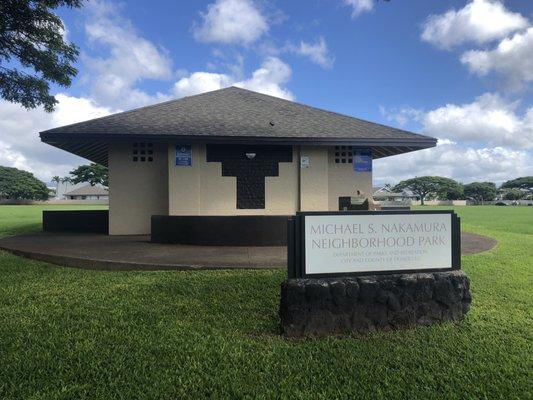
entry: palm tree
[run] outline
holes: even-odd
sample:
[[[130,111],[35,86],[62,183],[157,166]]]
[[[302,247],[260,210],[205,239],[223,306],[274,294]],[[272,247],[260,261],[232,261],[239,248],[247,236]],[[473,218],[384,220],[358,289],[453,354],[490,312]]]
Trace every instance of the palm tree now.
[[[60,179],[61,183],[65,185],[65,194],[68,190],[68,184],[71,183],[72,183],[72,179],[70,177],[66,176],[61,178]]]
[[[58,198],[59,183],[61,182],[61,178],[59,176],[55,176],[53,177],[52,177],[51,181],[56,183],[56,190],[55,197]]]

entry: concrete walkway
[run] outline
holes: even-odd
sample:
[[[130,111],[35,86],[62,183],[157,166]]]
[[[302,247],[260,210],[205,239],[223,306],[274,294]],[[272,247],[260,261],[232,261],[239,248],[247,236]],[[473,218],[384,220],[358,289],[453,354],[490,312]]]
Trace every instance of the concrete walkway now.
[[[267,268],[286,268],[286,247],[228,247],[198,246],[150,243],[150,236],[111,236],[96,234],[72,234],[40,233],[40,234],[16,236],[0,239],[0,248],[22,256],[59,265],[102,270],[115,270],[216,269],[239,268],[244,269]],[[467,233],[461,233],[462,255],[488,250],[496,244],[496,240],[484,236]]]

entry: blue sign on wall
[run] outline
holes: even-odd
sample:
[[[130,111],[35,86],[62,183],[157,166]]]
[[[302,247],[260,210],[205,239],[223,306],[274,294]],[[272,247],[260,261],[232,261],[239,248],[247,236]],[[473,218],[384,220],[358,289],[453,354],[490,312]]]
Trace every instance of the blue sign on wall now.
[[[372,172],[372,150],[368,148],[369,149],[355,149],[355,153],[353,159],[353,167],[354,171],[359,172]]]
[[[192,165],[192,146],[190,145],[176,145],[175,164],[176,166],[183,167],[191,167]]]

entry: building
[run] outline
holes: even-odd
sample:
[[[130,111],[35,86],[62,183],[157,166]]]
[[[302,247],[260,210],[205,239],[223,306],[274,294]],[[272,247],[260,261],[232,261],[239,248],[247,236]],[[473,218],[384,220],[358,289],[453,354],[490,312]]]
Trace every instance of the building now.
[[[87,183],[80,183],[74,184],[69,180],[64,178],[57,182],[51,182],[47,183],[47,187],[53,191],[53,199],[58,200],[62,200],[66,199],[65,194],[69,192],[87,185]]]
[[[109,200],[109,193],[108,188],[100,185],[93,185],[88,184],[68,192],[63,195],[65,199],[72,200]]]
[[[378,201],[395,202],[407,202],[416,201],[420,198],[410,191],[405,189],[399,192],[395,192],[390,188],[386,186],[381,187],[377,187],[373,188],[373,196],[374,200]]]
[[[298,211],[323,210],[339,210],[339,199],[360,192],[372,194],[372,160],[436,146],[436,139],[234,87],[223,89],[158,104],[41,132],[40,137],[43,142],[109,167],[110,197],[109,234],[150,234],[152,216],[230,217],[241,216],[288,216]],[[269,219],[261,218],[263,224]]]

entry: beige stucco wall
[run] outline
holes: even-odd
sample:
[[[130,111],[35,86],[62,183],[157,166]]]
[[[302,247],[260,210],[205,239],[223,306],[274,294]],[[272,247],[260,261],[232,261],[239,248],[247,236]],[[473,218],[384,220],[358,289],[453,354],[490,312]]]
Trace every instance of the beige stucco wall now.
[[[339,202],[338,198],[344,196],[356,196],[358,190],[364,194],[370,196],[372,195],[372,172],[354,172],[352,164],[341,164],[335,163],[334,149],[329,147],[326,151],[328,152],[328,205],[330,211],[339,211]]]
[[[301,168],[301,211],[322,211],[326,210],[333,211],[339,211],[339,202],[338,198],[342,196],[355,196],[358,190],[366,194],[372,194],[372,172],[354,172],[352,164],[339,164],[335,163],[334,148],[328,147],[309,147],[305,146],[301,148],[301,157],[305,156],[309,157],[309,168]]]
[[[110,144],[109,153],[109,230],[111,235],[130,234],[149,234],[151,214],[168,214],[168,179],[167,144],[154,143],[154,162],[132,162],[132,143]]]
[[[206,162],[206,146],[201,144],[192,146],[193,163],[192,167],[175,167],[175,143],[169,143],[168,148],[169,215],[285,215],[294,214],[298,207],[298,192],[297,187],[298,175],[296,150],[293,150],[293,163],[279,163],[279,177],[265,177],[265,209],[236,209],[236,177],[222,177],[221,163],[215,162]]]
[[[306,168],[301,168],[301,174],[300,181],[301,193],[300,197],[301,211],[329,211],[328,185],[328,168],[329,168],[327,148],[323,147],[305,146],[301,146],[300,153],[300,157],[308,157],[310,165]]]
[[[109,152],[110,199],[110,234],[150,234],[150,216],[155,214],[184,215],[289,215],[299,211],[338,211],[338,196],[354,196],[358,190],[371,194],[372,184],[372,172],[362,173],[354,172],[351,164],[335,164],[333,148],[313,146],[293,147],[293,163],[279,163],[279,176],[265,178],[265,209],[236,209],[236,177],[223,177],[221,173],[221,162],[206,162],[206,147],[200,144],[192,146],[193,160],[193,167],[175,167],[175,143],[163,144],[154,143],[154,162],[132,162],[132,148],[131,144],[111,144]],[[300,168],[300,156],[309,157],[309,168]]]

